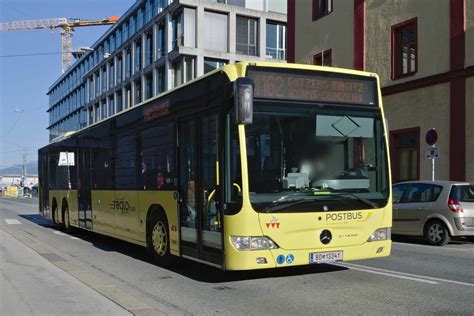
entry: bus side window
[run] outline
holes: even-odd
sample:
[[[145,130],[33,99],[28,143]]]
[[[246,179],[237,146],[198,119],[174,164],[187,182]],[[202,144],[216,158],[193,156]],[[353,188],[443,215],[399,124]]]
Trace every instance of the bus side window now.
[[[146,129],[140,134],[141,148],[141,184],[144,190],[176,189],[175,155],[174,132],[174,123],[170,121],[168,122],[158,122],[158,126],[154,126]]]

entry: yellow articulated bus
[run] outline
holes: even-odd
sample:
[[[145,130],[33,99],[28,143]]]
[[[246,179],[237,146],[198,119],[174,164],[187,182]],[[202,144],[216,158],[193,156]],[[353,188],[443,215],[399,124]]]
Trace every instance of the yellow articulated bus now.
[[[100,120],[79,131],[68,133],[39,150],[40,212],[68,231],[74,228],[85,229],[147,247],[160,265],[169,265],[179,256],[229,270],[243,270],[282,267],[381,257],[390,255],[392,215],[387,137],[378,77],[371,73],[333,68],[293,64],[243,62],[221,68],[106,119]]]

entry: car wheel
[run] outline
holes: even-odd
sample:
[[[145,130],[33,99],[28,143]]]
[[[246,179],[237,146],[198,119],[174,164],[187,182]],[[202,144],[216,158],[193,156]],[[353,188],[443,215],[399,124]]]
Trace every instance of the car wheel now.
[[[175,258],[171,255],[170,250],[170,236],[169,232],[168,223],[165,215],[160,211],[153,216],[148,227],[147,234],[147,239],[149,251],[151,252],[157,264],[161,266],[169,266],[173,264]]]
[[[450,239],[451,239],[449,233],[445,224],[441,221],[437,220],[433,220],[428,223],[425,228],[425,239],[432,245],[439,246],[443,246],[449,243]]]

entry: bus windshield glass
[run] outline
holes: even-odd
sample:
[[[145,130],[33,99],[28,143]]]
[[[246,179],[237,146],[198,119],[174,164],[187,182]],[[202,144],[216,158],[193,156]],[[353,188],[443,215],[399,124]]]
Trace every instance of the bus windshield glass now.
[[[253,208],[260,212],[294,212],[329,211],[379,208],[386,205],[388,197],[387,151],[385,147],[382,117],[379,108],[358,110],[345,106],[280,102],[257,100],[254,104],[254,123],[246,126],[246,136],[250,197]]]

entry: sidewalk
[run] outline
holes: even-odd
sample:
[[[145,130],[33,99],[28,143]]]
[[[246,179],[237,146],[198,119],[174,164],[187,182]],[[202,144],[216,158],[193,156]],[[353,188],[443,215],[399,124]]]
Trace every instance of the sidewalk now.
[[[122,308],[52,264],[38,254],[15,239],[0,229],[0,315],[58,315],[75,314],[98,315],[131,315]]]

